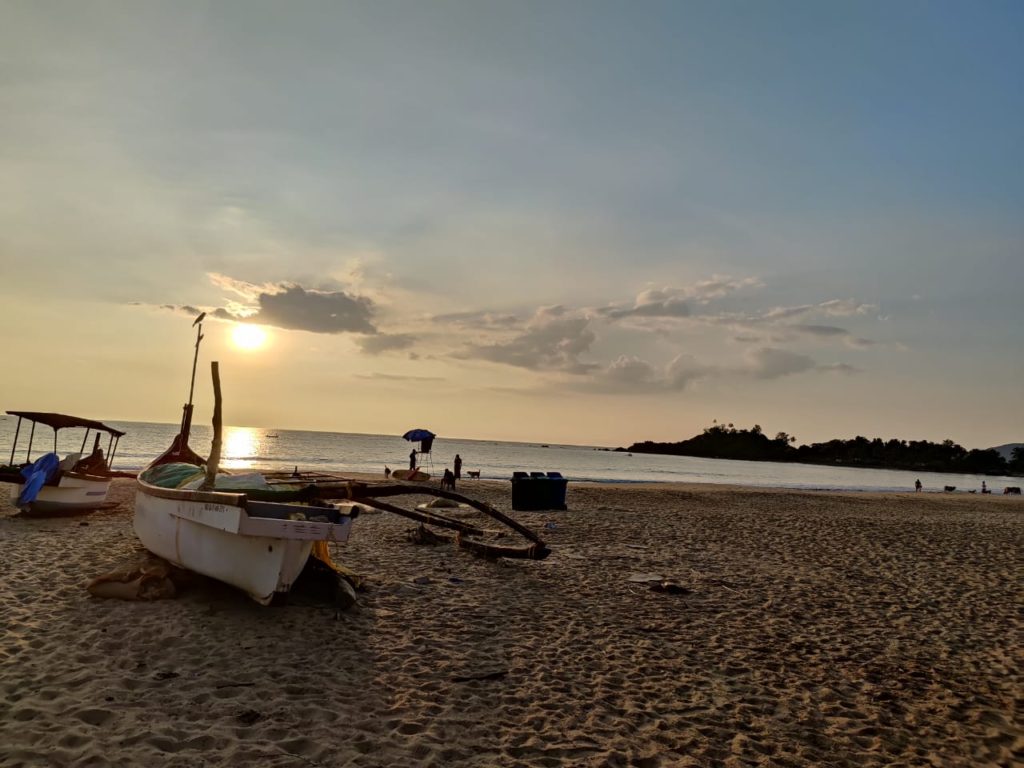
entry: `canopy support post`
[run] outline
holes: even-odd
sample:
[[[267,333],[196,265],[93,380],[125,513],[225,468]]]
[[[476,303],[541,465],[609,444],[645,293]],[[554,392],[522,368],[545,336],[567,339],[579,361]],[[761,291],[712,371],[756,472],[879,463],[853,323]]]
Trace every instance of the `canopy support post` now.
[[[10,462],[11,467],[14,465],[15,453],[19,435],[20,433],[20,428],[22,419],[19,415],[18,420],[16,427],[16,431],[13,443],[12,444],[12,448]]]

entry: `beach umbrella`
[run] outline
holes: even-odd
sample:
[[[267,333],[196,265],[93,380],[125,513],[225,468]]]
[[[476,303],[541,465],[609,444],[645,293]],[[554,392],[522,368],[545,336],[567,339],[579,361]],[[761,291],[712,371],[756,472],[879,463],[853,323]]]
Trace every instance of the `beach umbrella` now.
[[[404,439],[413,442],[420,442],[420,452],[430,454],[432,449],[432,443],[436,434],[424,429],[413,429],[406,432],[403,436]]]
[[[436,435],[428,430],[422,429],[413,429],[406,432],[403,436],[405,440],[413,442],[420,442],[427,439],[432,439],[436,437]]]

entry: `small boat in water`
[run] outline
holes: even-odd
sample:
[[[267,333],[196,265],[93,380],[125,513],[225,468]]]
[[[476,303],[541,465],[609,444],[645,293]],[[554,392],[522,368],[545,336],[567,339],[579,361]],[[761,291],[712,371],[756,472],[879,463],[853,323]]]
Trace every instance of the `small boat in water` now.
[[[218,472],[221,443],[221,395],[218,363],[212,363],[214,391],[213,442],[209,458],[204,460],[188,446],[196,365],[202,333],[201,316],[194,323],[198,328],[189,401],[184,408],[181,429],[170,447],[138,475],[134,522],[135,532],[146,549],[172,563],[239,588],[263,605],[284,600],[311,556],[344,577],[345,570],[331,562],[328,542],[346,542],[353,523],[364,506],[395,513],[426,524],[457,531],[456,544],[488,556],[542,559],[550,553],[543,541],[529,530],[485,504],[448,491],[401,484],[374,486],[329,474],[305,472],[230,474]],[[514,529],[531,543],[524,548],[474,540],[488,533],[473,525],[428,510],[408,510],[380,501],[378,497],[404,494],[441,496],[463,502]]]
[[[46,412],[7,411],[7,414],[18,418],[9,464],[0,468],[0,481],[12,485],[10,496],[13,503],[25,513],[55,514],[96,509],[105,506],[112,477],[130,475],[114,472],[111,467],[119,440],[126,433],[98,421],[70,415]],[[84,430],[80,451],[69,453],[62,460],[57,451],[57,439],[59,430]],[[49,427],[53,430],[53,449],[32,460],[32,451],[37,423]],[[14,464],[23,420],[31,423],[24,463]],[[102,434],[107,434],[109,438],[105,456],[100,444]],[[95,438],[91,454],[85,455],[86,447],[93,432]]]

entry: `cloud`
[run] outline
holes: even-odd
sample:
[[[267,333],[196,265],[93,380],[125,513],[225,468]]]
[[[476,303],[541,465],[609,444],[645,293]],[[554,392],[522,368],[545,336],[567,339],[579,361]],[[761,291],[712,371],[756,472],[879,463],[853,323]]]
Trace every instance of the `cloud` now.
[[[403,382],[407,381],[416,382],[432,382],[445,381],[444,377],[424,376],[400,375],[377,373],[370,374],[356,374],[355,378],[370,380],[390,381]]]
[[[877,305],[858,302],[852,299],[835,299],[813,304],[809,304],[786,307],[776,307],[765,312],[759,316],[755,316],[750,320],[771,321],[783,321],[810,314],[822,314],[828,316],[836,316],[849,317],[866,315],[878,309]]]
[[[840,340],[849,347],[857,349],[863,349],[877,344],[873,340],[855,336],[848,330],[837,326],[808,324],[799,324],[783,327],[804,335],[821,340]]]
[[[755,277],[736,279],[727,276],[720,276],[716,275],[708,279],[695,283],[687,289],[692,298],[702,303],[706,303],[711,300],[721,298],[740,291],[746,288],[762,287],[763,283]]]
[[[193,317],[198,316],[202,311],[202,310],[190,305],[183,305],[163,304],[160,308],[184,314]],[[131,302],[132,305],[139,306],[145,306],[140,302]]]
[[[692,313],[686,294],[678,290],[666,289],[651,289],[641,292],[637,297],[632,307],[616,306],[611,306],[599,309],[600,313],[611,319],[619,319],[627,317],[659,317],[678,318],[689,317]]]
[[[699,363],[692,355],[680,354],[671,361],[666,368],[666,379],[671,389],[683,389],[695,380],[711,375],[716,369]]]
[[[472,357],[537,371],[558,371],[577,374],[594,370],[597,366],[581,362],[578,357],[588,351],[595,339],[595,335],[589,327],[589,318],[576,312],[571,312],[560,306],[539,308],[526,326],[525,330],[510,340],[488,345],[473,345],[460,357]]]
[[[866,338],[849,336],[844,342],[849,346],[858,349],[865,349],[875,345],[879,342]]]
[[[625,388],[640,386],[648,386],[657,380],[658,374],[654,367],[647,362],[635,356],[621,355],[603,371],[603,377],[608,384],[620,384]]]
[[[682,318],[690,317],[693,313],[693,304],[705,304],[713,300],[722,298],[745,288],[760,286],[760,281],[756,278],[733,279],[727,276],[713,276],[712,278],[679,288],[667,287],[647,289],[639,293],[631,306],[620,304],[606,306],[598,309],[598,313],[611,319],[620,319],[630,317]]]
[[[817,366],[814,360],[809,356],[781,349],[769,347],[764,347],[748,351],[745,356],[745,367],[742,371],[758,379],[773,379],[815,369]]]
[[[699,363],[691,354],[680,354],[663,367],[655,366],[633,355],[621,355],[605,368],[593,372],[593,376],[582,388],[605,392],[637,393],[675,391],[684,389],[697,380],[716,373],[716,368]]]
[[[247,319],[251,322],[293,330],[302,330],[317,333],[341,333],[345,332],[376,333],[376,329],[372,323],[373,303],[369,299],[351,296],[344,292],[324,292],[307,290],[297,285],[292,285],[276,293],[261,292],[257,298],[258,311]]]
[[[495,313],[484,311],[470,311],[465,312],[436,315],[431,318],[433,322],[477,329],[482,328],[487,329],[516,327],[522,320],[514,314],[507,314]]]
[[[819,370],[825,372],[832,372],[849,375],[863,372],[861,369],[851,365],[843,363],[835,363],[833,364],[821,365],[816,368]]]
[[[766,347],[748,351],[745,356],[745,363],[737,372],[760,379],[774,379],[809,371],[830,372],[845,374],[859,373],[860,369],[845,363],[819,364],[809,356],[777,348]]]
[[[866,315],[878,310],[878,306],[876,305],[858,302],[852,299],[845,299],[843,300],[835,299],[818,304],[817,307],[828,315],[835,316],[843,316]]]
[[[342,290],[332,291],[308,289],[293,283],[256,285],[215,273],[209,273],[208,277],[217,286],[244,298],[246,303],[228,300],[225,306],[206,309],[209,318],[233,322],[247,322],[286,329],[332,334],[349,332],[376,335],[378,331],[372,321],[376,306],[369,298],[353,295]],[[202,310],[190,305],[176,305],[164,304],[163,308],[195,316]],[[400,348],[401,336],[393,336],[380,342],[378,351],[388,348]]]
[[[218,273],[206,273],[211,282],[218,287],[236,294],[251,303],[256,301],[262,292],[274,290],[274,285],[259,286]]]
[[[824,325],[801,324],[793,326],[795,330],[812,336],[825,337],[845,336],[850,334],[848,330],[839,327]]]
[[[371,299],[341,290],[325,290],[309,289],[294,283],[282,283],[258,285],[217,273],[207,273],[213,284],[242,298],[243,302],[227,300],[226,305],[207,310],[210,317],[231,322],[248,322],[286,329],[330,334],[345,333],[359,333],[375,335],[379,333],[372,320],[376,307]],[[376,351],[400,348],[404,343],[401,336],[393,336],[379,342]],[[168,308],[197,315],[200,310],[188,305],[164,305]]]
[[[380,333],[360,338],[357,343],[363,351],[369,354],[376,354],[410,348],[417,340],[417,336],[410,334],[389,334]]]

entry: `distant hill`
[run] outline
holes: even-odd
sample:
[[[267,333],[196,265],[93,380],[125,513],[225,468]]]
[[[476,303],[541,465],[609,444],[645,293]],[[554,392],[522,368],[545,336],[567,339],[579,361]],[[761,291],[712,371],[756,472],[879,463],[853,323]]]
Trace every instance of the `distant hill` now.
[[[991,448],[999,453],[1008,461],[1011,459],[1013,450],[1019,447],[1024,449],[1024,443],[1011,443]]]
[[[644,441],[617,451],[753,461],[771,461],[939,472],[949,472],[963,474],[1024,475],[1024,459],[1011,463],[1007,458],[1017,444],[1004,445],[997,449],[976,449],[968,450],[948,439],[941,442],[871,439],[861,436],[846,440],[838,439],[794,447],[796,439],[784,432],[779,432],[773,439],[764,434],[758,424],[751,429],[737,429],[731,424],[715,424],[690,439],[672,443]]]

